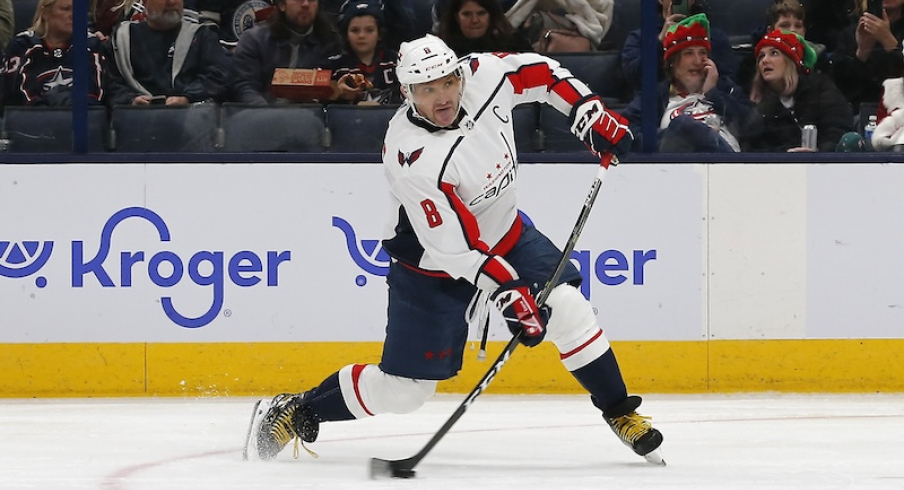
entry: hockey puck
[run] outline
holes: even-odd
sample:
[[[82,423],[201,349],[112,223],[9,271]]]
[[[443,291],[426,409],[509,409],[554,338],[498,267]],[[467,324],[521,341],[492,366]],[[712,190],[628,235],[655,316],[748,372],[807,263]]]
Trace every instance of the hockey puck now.
[[[393,468],[391,474],[392,478],[402,478],[406,479],[413,478],[416,476],[415,470],[411,469]]]

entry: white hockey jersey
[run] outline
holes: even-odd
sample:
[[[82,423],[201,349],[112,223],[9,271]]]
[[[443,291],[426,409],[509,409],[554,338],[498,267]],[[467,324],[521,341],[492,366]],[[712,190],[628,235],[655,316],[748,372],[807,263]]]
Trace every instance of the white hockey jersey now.
[[[483,53],[462,57],[464,84],[459,125],[455,128],[437,128],[415,116],[408,104],[402,105],[389,124],[383,150],[383,162],[397,216],[392,217],[393,238],[384,241],[384,248],[395,260],[426,273],[462,278],[487,291],[493,291],[501,284],[519,277],[502,257],[514,246],[521,232],[515,188],[518,164],[512,121],[512,109],[519,104],[545,101],[567,116],[577,101],[592,92],[555,60],[533,53]]]

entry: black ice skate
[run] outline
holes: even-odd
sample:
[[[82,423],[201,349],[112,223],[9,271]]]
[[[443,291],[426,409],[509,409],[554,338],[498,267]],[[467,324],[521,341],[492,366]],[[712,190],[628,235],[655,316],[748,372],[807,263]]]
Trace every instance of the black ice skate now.
[[[319,422],[311,412],[310,408],[303,403],[308,393],[294,394],[286,393],[277,395],[271,400],[263,399],[258,401],[255,405],[250,426],[246,436],[243,459],[248,459],[248,453],[256,450],[258,457],[263,460],[272,460],[290,442],[295,438],[296,442],[294,457],[298,456],[298,442],[315,442],[319,432]],[[305,447],[310,454],[316,455]]]
[[[659,448],[663,441],[663,435],[649,423],[649,418],[639,415],[635,410],[640,406],[642,399],[638,396],[629,396],[622,402],[604,411],[603,417],[620,440],[629,447],[637,454],[644,457],[649,462],[660,465],[666,465],[662,457]]]

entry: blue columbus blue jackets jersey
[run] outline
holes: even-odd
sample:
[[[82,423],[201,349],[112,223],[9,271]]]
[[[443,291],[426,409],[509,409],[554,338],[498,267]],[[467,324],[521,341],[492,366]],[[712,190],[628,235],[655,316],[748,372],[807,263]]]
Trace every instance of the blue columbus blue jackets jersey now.
[[[60,48],[49,49],[41,38],[34,35],[33,31],[23,31],[13,38],[5,54],[0,75],[2,86],[2,105],[70,105],[70,95],[73,79],[71,45]],[[90,55],[88,70],[88,91],[89,103],[98,103],[103,97],[102,77],[101,42],[92,34],[88,39],[88,48]]]

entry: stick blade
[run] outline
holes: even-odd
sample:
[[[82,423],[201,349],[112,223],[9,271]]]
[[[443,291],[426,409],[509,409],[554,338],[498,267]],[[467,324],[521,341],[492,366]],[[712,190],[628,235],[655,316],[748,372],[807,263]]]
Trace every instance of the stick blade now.
[[[413,468],[408,466],[404,460],[400,461],[392,461],[375,458],[370,459],[370,475],[371,479],[388,478],[414,478],[416,474]]]

